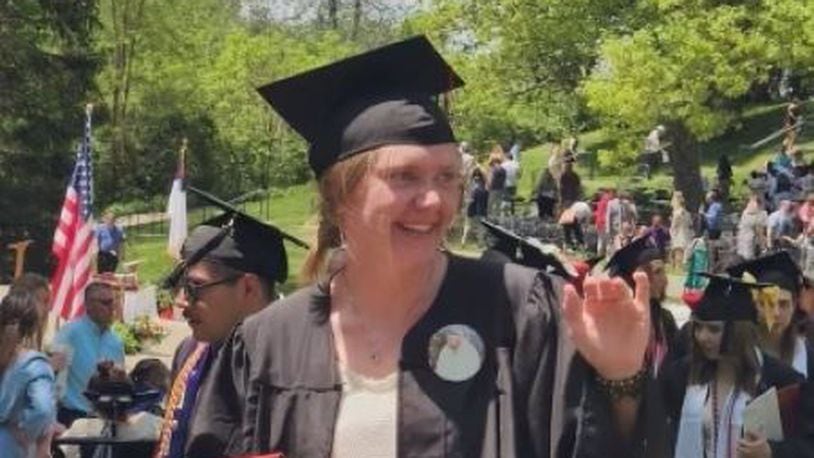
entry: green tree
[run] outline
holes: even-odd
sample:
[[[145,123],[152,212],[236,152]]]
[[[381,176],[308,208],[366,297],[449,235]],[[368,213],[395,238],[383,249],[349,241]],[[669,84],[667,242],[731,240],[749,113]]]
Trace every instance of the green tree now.
[[[650,18],[633,32],[608,34],[601,45],[601,58],[582,88],[591,109],[600,116],[603,124],[628,150],[620,153],[629,158],[634,156],[646,132],[658,124],[666,125],[675,187],[683,192],[691,209],[697,208],[703,198],[698,142],[718,135],[737,123],[742,105],[739,100],[757,83],[765,82],[772,67],[791,64],[807,56],[801,49],[812,49],[810,32],[812,10],[810,0],[773,0],[730,3],[711,0],[676,1],[672,0],[642,1],[640,15]],[[789,33],[791,29],[802,33]]]
[[[12,2],[0,2],[0,197],[0,244],[11,238],[30,237],[35,239],[27,268],[45,271],[50,243],[74,155],[76,144],[81,137],[85,105],[93,88],[93,78],[98,68],[97,61],[92,51],[93,32],[96,24],[96,1],[21,0]],[[0,276],[7,265],[0,262]],[[0,257],[8,253],[4,248]]]
[[[584,104],[576,89],[595,63],[598,53],[597,42],[604,32],[622,29],[635,17],[632,3],[624,0],[498,0],[487,2],[476,0],[439,0],[427,9],[410,17],[403,28],[410,32],[427,32],[444,48],[467,83],[467,89],[455,97],[454,113],[459,130],[466,138],[481,147],[493,140],[521,139],[526,144],[562,137],[585,127],[589,120],[584,115]]]

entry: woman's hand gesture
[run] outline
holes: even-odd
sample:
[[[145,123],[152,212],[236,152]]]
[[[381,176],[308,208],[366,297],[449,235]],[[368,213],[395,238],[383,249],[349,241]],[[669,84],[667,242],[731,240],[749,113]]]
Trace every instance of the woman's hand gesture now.
[[[650,332],[649,283],[646,273],[636,272],[633,277],[635,282],[635,296],[632,296],[630,289],[622,279],[587,277],[583,283],[584,298],[580,297],[571,284],[564,286],[563,313],[568,332],[577,349],[592,367],[604,378],[610,380],[619,380],[631,377],[642,369]]]

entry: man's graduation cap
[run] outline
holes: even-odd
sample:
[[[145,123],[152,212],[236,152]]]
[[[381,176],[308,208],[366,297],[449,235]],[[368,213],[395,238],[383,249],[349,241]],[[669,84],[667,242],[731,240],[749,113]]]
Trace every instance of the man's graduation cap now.
[[[801,271],[789,254],[785,251],[780,251],[769,255],[742,262],[727,269],[728,274],[736,277],[740,277],[746,272],[754,276],[757,281],[772,284],[796,294],[803,287],[803,275]]]
[[[699,302],[692,313],[694,317],[702,321],[722,321],[726,322],[743,321],[757,322],[757,310],[752,293],[755,288],[761,288],[773,286],[771,284],[748,282],[732,277],[705,273],[701,273],[701,275],[709,278],[709,282]]]
[[[644,236],[635,239],[625,246],[616,251],[606,264],[605,269],[611,277],[622,277],[629,285],[634,286],[633,273],[638,269],[651,261],[664,258],[662,252],[654,246],[650,237]]]
[[[463,86],[463,81],[441,57],[426,37],[418,36],[348,58],[260,87],[258,91],[287,123],[309,143],[309,163],[318,177],[332,164],[358,153],[389,144],[408,144],[429,145],[455,142],[453,132],[445,115],[431,97]]]
[[[570,281],[576,280],[583,274],[566,260],[561,259],[555,252],[545,250],[545,246],[540,245],[536,240],[522,237],[511,231],[487,220],[481,220],[481,224],[493,235],[489,250],[483,253],[482,259],[503,262],[511,262],[529,267],[559,276]],[[589,270],[602,258],[592,258],[585,262]]]
[[[307,244],[271,225],[262,222],[240,210],[234,206],[206,192],[190,186],[188,190],[204,199],[209,203],[222,209],[226,212],[204,222],[193,230],[182,246],[181,253],[182,260],[165,280],[165,286],[170,287],[175,286],[187,268],[204,259],[212,262],[219,263],[243,272],[254,273],[263,278],[279,283],[284,282],[288,275],[287,257],[283,240],[288,240],[304,248],[308,248]]]

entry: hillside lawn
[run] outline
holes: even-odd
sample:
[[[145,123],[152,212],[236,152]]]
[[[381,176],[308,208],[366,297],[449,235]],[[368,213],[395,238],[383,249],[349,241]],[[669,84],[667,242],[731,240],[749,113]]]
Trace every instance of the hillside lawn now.
[[[744,195],[745,189],[742,183],[749,172],[765,163],[779,147],[782,137],[754,151],[744,147],[767,136],[781,127],[785,104],[759,105],[746,111],[740,128],[700,145],[703,175],[712,181],[718,156],[725,152],[733,164],[733,195]],[[242,208],[253,216],[263,214],[263,209],[268,208],[268,220],[290,234],[310,242],[315,231],[315,220],[313,213],[315,198],[315,186],[311,183],[272,191],[266,199],[247,203]],[[174,262],[166,252],[166,224],[154,224],[133,230],[127,241],[125,261],[140,260],[139,279],[142,284],[156,283],[171,270]],[[587,160],[581,160],[577,167],[587,193],[594,193],[599,187],[612,185],[622,188],[633,185],[650,188],[672,190],[672,177],[663,171],[646,180],[632,172],[613,175],[596,170],[594,176],[590,177],[590,156],[586,154]],[[517,195],[528,200],[540,171],[547,163],[552,144],[543,144],[522,151],[521,160],[522,174]],[[286,242],[289,259],[289,280],[283,289],[289,291],[296,287],[296,278],[306,254],[305,250]],[[600,130],[580,134],[580,149],[591,152],[611,146],[613,142]],[[459,246],[460,232],[454,229],[450,242],[450,249],[463,254],[477,255],[479,248],[473,244]],[[797,141],[805,153],[814,151],[814,129],[808,128]],[[211,209],[195,209],[189,212],[190,227],[214,213]]]

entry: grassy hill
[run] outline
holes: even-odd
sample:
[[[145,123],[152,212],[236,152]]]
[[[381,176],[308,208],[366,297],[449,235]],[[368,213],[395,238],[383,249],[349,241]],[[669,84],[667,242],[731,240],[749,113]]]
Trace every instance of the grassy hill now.
[[[736,194],[743,191],[741,183],[748,173],[769,159],[780,143],[780,139],[754,150],[744,148],[780,128],[784,104],[759,105],[746,111],[740,126],[727,134],[700,145],[702,157],[702,173],[710,179],[714,175],[716,162],[719,155],[725,152],[732,161],[734,174],[733,190]],[[245,204],[243,209],[252,215],[262,215],[268,208],[268,220],[287,232],[305,240],[310,240],[314,232],[313,206],[315,189],[311,183],[271,192],[265,199]],[[163,224],[141,227],[128,238],[126,257],[128,261],[143,260],[139,271],[141,283],[155,283],[172,268],[173,260],[165,253],[166,239],[166,230]],[[577,166],[587,192],[592,192],[601,186],[613,185],[622,187],[635,185],[650,188],[672,189],[672,177],[664,173],[656,174],[648,180],[630,173],[614,175],[595,170],[593,177],[587,160]],[[523,151],[521,158],[523,174],[519,185],[518,194],[522,197],[529,197],[539,173],[547,163],[551,145],[540,145]],[[613,141],[601,129],[580,135],[580,147],[590,152],[609,147]],[[306,254],[304,249],[288,244],[290,279],[286,289],[290,289]],[[798,142],[804,151],[814,151],[814,129],[809,129]],[[213,210],[199,209],[190,212],[189,221],[191,225],[201,222]],[[452,240],[451,249],[465,253],[475,253],[478,247],[470,246],[461,247]]]

